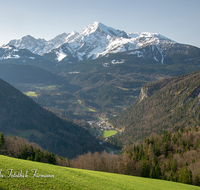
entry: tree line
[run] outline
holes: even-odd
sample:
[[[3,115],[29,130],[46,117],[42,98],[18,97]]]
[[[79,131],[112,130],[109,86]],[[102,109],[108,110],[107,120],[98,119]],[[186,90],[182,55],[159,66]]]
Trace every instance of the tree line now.
[[[28,160],[41,162],[53,164],[56,164],[56,157],[54,153],[48,151],[48,149],[45,151],[43,151],[41,147],[35,143],[31,143],[29,142],[25,139],[21,137],[15,137],[17,136],[11,137],[13,136],[7,136],[5,137],[1,131],[0,136],[0,154],[12,157]]]
[[[200,136],[199,125],[194,130],[182,127],[174,133],[165,131],[161,134],[152,134],[149,138],[145,138],[141,144],[137,144],[127,145],[123,147],[121,155],[110,154],[106,151],[93,153],[89,152],[88,153],[69,160],[49,152],[48,150],[44,151],[36,143],[30,143],[21,137],[17,137],[5,136],[0,132],[0,153],[8,156],[35,161],[76,168],[84,169],[107,172],[144,177],[167,180],[200,186]]]
[[[69,166],[84,169],[124,174],[144,177],[167,180],[172,181],[196,185],[200,186],[200,132],[197,126],[193,131],[189,128],[182,127],[174,133],[170,132],[164,130],[162,134],[153,134],[148,138],[144,139],[143,143],[139,144],[128,145],[124,146],[122,154],[118,156],[113,154],[108,154],[107,152],[97,153],[97,152],[93,154],[89,153],[78,157],[69,161]]]

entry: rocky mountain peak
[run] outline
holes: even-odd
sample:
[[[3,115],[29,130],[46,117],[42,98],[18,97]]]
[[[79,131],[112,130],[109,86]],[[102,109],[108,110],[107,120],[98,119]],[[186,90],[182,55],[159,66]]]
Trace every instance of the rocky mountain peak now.
[[[129,54],[133,54],[138,57],[149,58],[161,63],[165,63],[165,59],[169,52],[176,51],[186,52],[187,48],[184,47],[187,45],[178,46],[176,42],[168,38],[157,33],[143,32],[129,33],[119,30],[113,28],[105,25],[99,22],[95,22],[92,24],[87,26],[79,33],[73,31],[70,33],[63,33],[48,41],[41,39],[36,39],[29,35],[25,36],[18,40],[12,40],[7,44],[15,46],[18,50],[23,49],[27,49],[35,54],[42,55],[49,53],[54,54],[55,59],[58,61],[72,62],[85,60],[90,59],[97,59],[95,58],[106,56],[110,54],[122,52],[126,52]]]

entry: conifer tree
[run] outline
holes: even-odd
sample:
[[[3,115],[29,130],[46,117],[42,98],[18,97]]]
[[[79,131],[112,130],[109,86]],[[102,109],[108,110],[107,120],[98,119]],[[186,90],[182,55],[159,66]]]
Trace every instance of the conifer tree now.
[[[27,159],[29,157],[28,148],[26,144],[25,144],[22,151],[21,156],[22,159]]]
[[[177,160],[175,159],[173,163],[171,168],[174,173],[176,172],[177,168]]]
[[[174,180],[173,177],[173,173],[171,169],[168,179],[169,181],[173,181]]]
[[[5,138],[2,132],[0,134],[0,149],[4,146],[5,142]]]
[[[146,160],[144,161],[143,162],[141,170],[141,176],[144,177],[150,177],[150,165]]]
[[[179,177],[178,182],[189,184],[192,184],[192,173],[190,169],[188,170],[186,166],[182,168],[181,169]]]

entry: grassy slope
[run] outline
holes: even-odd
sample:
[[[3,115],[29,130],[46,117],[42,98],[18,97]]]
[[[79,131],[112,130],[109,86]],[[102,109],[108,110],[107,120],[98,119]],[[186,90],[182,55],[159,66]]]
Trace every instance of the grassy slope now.
[[[189,190],[196,189],[200,189],[199,187],[178,183],[152,179],[136,177],[123,175],[100,172],[85,170],[63,167],[41,163],[17,159],[4,156],[0,156],[0,169],[2,169],[1,175],[9,175],[6,173],[6,169],[13,169],[13,172],[19,173],[22,169],[24,174],[27,169],[29,177],[25,178],[0,178],[0,189],[63,189],[111,189],[126,189],[141,189],[139,190],[148,189],[168,189],[172,190],[174,189],[178,190],[179,189],[183,190],[185,189]],[[30,171],[32,169],[37,169],[37,173],[41,175],[54,175],[54,178],[31,178],[32,174]]]

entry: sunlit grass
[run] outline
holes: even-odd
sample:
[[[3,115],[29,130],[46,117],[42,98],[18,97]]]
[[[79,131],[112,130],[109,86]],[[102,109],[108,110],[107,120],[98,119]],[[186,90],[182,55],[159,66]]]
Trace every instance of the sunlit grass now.
[[[128,88],[120,87],[118,86],[119,89],[126,91],[130,90],[135,91],[139,89],[135,88]]]
[[[89,111],[91,112],[95,112],[97,111],[89,108]]]
[[[147,178],[137,177],[125,175],[102,172],[64,167],[42,163],[12,158],[0,155],[0,168],[2,171],[0,175],[2,175],[5,177],[0,177],[0,189],[19,189],[26,190],[24,189],[35,190],[48,189],[65,190],[69,189],[78,190],[127,190],[161,190],[191,190],[200,189],[199,187],[195,186],[189,185],[163,180],[159,180]],[[16,176],[21,170],[23,176],[27,170],[28,177],[23,178],[14,178],[8,177],[9,173],[6,169],[13,169],[12,174],[16,173]],[[31,172],[32,169],[38,169],[36,174],[41,175],[52,175],[53,178],[40,178],[33,177],[34,171]]]
[[[59,88],[63,86],[53,85],[49,85],[51,86],[46,86],[40,87],[36,86],[34,87],[42,90],[46,89],[47,90],[56,90],[54,89]]]
[[[82,101],[81,100],[77,100],[78,103],[81,104],[82,104]]]
[[[103,130],[102,135],[105,139],[106,138],[114,135],[118,132],[113,130],[107,130],[109,131],[104,131]]]
[[[29,91],[25,93],[27,96],[32,97],[37,97],[37,94],[33,91]]]
[[[96,112],[96,110],[92,109],[82,105],[82,101],[81,100],[77,100],[77,103],[80,104],[81,109],[86,110],[84,111]]]
[[[121,87],[118,86],[119,89],[126,90],[126,91],[129,90],[129,89]]]

